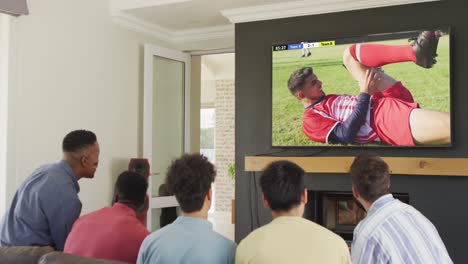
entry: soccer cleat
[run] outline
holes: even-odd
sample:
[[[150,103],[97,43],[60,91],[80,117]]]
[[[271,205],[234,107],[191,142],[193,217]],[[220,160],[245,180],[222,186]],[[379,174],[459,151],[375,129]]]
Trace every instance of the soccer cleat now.
[[[310,51],[307,53],[307,57],[311,56],[311,52]]]
[[[423,31],[417,36],[419,37],[412,39],[414,40],[411,44],[413,48],[414,53],[416,57],[416,64],[422,67],[427,68],[431,68],[436,62],[435,56],[437,56],[436,51],[437,51],[438,41],[440,36],[437,32],[427,31]]]

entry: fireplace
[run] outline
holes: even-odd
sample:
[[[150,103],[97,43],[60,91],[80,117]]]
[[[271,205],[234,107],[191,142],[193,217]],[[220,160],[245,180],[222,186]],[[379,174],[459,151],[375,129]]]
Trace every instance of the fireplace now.
[[[323,191],[313,191],[309,190],[308,193],[308,203],[307,203],[304,217],[313,221],[329,229],[342,237],[346,242],[351,243],[353,236],[353,231],[355,227],[366,215],[365,210],[359,205],[355,201],[351,192]],[[409,204],[409,198],[408,194],[394,193],[393,196],[401,201]]]

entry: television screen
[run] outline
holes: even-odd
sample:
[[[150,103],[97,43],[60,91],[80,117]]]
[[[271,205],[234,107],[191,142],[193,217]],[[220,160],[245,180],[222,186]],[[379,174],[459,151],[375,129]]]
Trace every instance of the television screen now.
[[[442,29],[387,33],[345,38],[317,39],[312,38],[292,43],[279,43],[272,46],[272,147],[342,146],[431,146],[444,147],[451,146],[450,83],[450,31],[446,28]]]

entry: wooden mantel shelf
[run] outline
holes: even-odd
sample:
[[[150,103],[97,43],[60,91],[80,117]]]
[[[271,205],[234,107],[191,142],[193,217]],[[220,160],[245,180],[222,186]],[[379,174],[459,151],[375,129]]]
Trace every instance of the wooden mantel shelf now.
[[[382,157],[388,164],[392,174],[417,175],[452,176],[468,176],[468,158],[434,158],[412,157]],[[256,156],[245,156],[245,171],[261,171],[271,162],[279,160],[289,160],[301,166],[306,172],[313,173],[347,173],[354,157],[290,157]]]

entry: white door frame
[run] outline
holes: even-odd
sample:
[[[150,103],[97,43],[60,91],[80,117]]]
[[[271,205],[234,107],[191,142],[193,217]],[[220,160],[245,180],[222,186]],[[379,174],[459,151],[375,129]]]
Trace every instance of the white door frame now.
[[[144,73],[143,128],[143,157],[148,159],[151,163],[153,160],[152,140],[153,130],[153,84],[154,56],[170,59],[184,63],[184,135],[183,153],[189,151],[190,141],[190,88],[191,58],[190,54],[149,44],[145,44],[144,49]],[[149,184],[148,193],[150,197],[147,219],[147,226],[150,231],[152,231],[152,209],[179,206],[174,196],[160,197],[152,197],[152,175],[164,172],[156,172],[149,176]]]
[[[8,144],[7,146],[8,124],[8,112],[9,70],[10,62],[9,64],[10,38],[10,19],[8,15],[0,13],[0,146],[4,146],[0,148],[0,214],[2,216],[7,207],[7,202],[9,199],[7,189],[7,152]],[[13,178],[15,177],[9,176]]]

